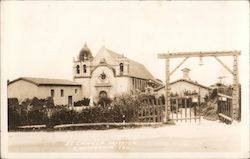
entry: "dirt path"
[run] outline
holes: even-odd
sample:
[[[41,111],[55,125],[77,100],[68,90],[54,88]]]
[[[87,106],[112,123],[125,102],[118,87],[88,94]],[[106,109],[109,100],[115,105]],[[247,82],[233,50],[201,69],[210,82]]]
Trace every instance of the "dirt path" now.
[[[9,146],[9,152],[223,152],[239,152],[241,143],[240,140],[240,124],[236,123],[229,125],[221,123],[202,120],[201,123],[178,123],[177,125],[154,128],[141,128],[118,130],[117,129],[105,130],[69,131],[57,132],[12,132],[8,134]]]

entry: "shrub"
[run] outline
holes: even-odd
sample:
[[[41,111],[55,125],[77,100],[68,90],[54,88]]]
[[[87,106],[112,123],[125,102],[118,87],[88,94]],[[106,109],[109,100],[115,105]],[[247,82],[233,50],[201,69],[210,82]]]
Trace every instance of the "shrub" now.
[[[45,111],[39,110],[35,110],[33,111],[29,111],[27,114],[27,120],[26,124],[30,125],[34,125],[47,124],[48,120],[49,120],[47,115]]]
[[[48,126],[52,126],[62,124],[70,124],[75,123],[79,120],[77,120],[77,115],[79,114],[73,110],[69,110],[65,108],[66,109],[62,109],[56,112],[51,116],[49,121]]]
[[[89,98],[85,98],[82,100],[74,102],[74,106],[89,106],[90,100]]]
[[[19,107],[18,99],[16,98],[8,98],[8,107],[13,109]]]
[[[141,94],[134,94],[136,95],[127,94],[125,93],[115,98],[113,104],[114,110],[115,110],[121,114],[121,115],[125,115],[125,122],[134,122],[137,120],[137,116],[136,111],[143,105],[145,100],[149,100],[150,102],[155,99],[155,96],[151,95]]]
[[[53,109],[43,108],[42,103],[45,103],[40,100],[35,98],[32,100],[26,100],[22,102],[22,106],[17,106],[12,109],[9,108],[9,118],[8,122],[9,126],[9,129],[14,129],[20,125],[29,125],[44,124],[49,127],[53,127],[55,125],[65,124],[88,123],[108,123],[121,122],[125,119],[125,122],[133,122],[137,121],[137,117],[138,117],[136,112],[138,108],[142,106],[144,101],[147,100],[151,101],[156,98],[152,95],[138,94],[133,95],[127,94],[122,94],[122,95],[115,97],[113,102],[111,104],[111,100],[107,98],[102,98],[102,100],[108,103],[107,107],[98,106],[86,109],[79,112],[73,111],[75,110],[70,110],[64,107],[54,107]],[[32,111],[27,111],[27,107],[30,105],[34,105]],[[48,110],[53,113],[49,118],[48,116]],[[14,99],[12,103],[17,103]],[[33,109],[40,107],[42,109]],[[122,116],[125,115],[125,118]]]
[[[16,127],[17,126],[22,125],[25,121],[25,116],[21,115],[16,109],[13,109],[9,108],[8,111],[8,129],[11,130],[15,129]]]
[[[8,129],[11,130],[16,129],[16,127],[20,125],[24,125],[26,122],[26,118],[27,114],[26,111],[24,111],[20,105],[19,106],[18,99],[16,98],[8,98]]]
[[[111,106],[109,105],[113,102],[112,101],[109,97],[103,96],[105,97],[100,97],[98,101],[98,105],[101,105],[102,107]]]

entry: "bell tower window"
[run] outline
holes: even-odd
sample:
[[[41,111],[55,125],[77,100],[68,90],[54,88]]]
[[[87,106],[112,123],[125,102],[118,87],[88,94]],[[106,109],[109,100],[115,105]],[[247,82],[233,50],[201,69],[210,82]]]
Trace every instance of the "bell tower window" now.
[[[86,73],[87,71],[86,65],[83,65],[83,72]]]
[[[122,75],[124,71],[124,64],[122,63],[120,63],[119,67],[120,65],[120,75]]]
[[[76,69],[77,74],[81,73],[80,72],[80,66],[78,65],[77,64]]]

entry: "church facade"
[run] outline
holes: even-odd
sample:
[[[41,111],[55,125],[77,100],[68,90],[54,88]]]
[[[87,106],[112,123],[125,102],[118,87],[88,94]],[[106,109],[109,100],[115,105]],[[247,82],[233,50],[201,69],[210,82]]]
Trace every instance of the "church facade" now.
[[[92,98],[97,101],[99,97],[104,96],[111,98],[113,98],[117,95],[124,93],[132,93],[136,91],[144,92],[148,87],[155,88],[159,87],[163,85],[159,80],[155,79],[151,73],[145,68],[145,66],[124,56],[106,48],[107,47],[102,47],[97,53],[95,57],[93,57],[91,52],[86,43],[81,50],[77,58],[73,60],[73,78],[74,82],[81,84],[82,96],[88,98]]]

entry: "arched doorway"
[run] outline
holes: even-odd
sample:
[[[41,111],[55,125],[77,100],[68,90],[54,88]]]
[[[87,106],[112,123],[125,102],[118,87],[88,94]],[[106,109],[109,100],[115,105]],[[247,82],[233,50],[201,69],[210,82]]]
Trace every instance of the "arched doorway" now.
[[[108,101],[109,100],[108,95],[106,91],[100,91],[99,96],[98,105],[103,107],[104,108],[109,104]]]
[[[99,96],[99,98],[107,98],[108,96],[107,97],[107,92],[105,91],[100,91]]]

